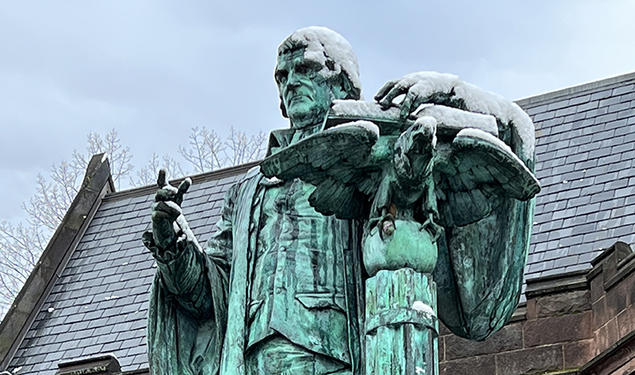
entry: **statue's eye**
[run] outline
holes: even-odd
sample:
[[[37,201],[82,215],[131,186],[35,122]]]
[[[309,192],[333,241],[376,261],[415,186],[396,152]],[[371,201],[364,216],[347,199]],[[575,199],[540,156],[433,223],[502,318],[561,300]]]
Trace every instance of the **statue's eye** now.
[[[321,64],[310,61],[306,61],[304,62],[299,64],[295,66],[294,71],[297,74],[299,74],[307,76],[311,76],[315,75],[321,68]]]
[[[299,74],[306,74],[310,71],[310,67],[308,65],[304,64],[300,64],[295,67],[295,72]]]
[[[276,70],[275,77],[276,81],[280,83],[286,81],[288,74],[288,72],[284,70],[278,70],[277,72]]]

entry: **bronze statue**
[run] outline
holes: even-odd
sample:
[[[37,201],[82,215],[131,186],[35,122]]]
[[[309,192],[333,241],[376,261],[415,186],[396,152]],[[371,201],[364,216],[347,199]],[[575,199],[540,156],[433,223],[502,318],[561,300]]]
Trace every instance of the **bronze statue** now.
[[[502,326],[511,315],[518,300],[528,245],[533,197],[539,188],[533,174],[533,137],[528,117],[514,104],[460,82],[454,76],[420,72],[386,84],[372,102],[362,102],[357,62],[349,43],[337,33],[319,26],[297,30],[280,44],[275,74],[283,116],[290,118],[290,128],[271,132],[267,158],[228,191],[217,230],[203,249],[195,239],[179,209],[190,180],[175,188],[167,184],[161,171],[152,212],[152,231],[144,234],[144,242],[158,262],[150,305],[148,328],[149,359],[152,373],[189,375],[438,373],[436,359],[437,314],[455,334],[481,340]]]

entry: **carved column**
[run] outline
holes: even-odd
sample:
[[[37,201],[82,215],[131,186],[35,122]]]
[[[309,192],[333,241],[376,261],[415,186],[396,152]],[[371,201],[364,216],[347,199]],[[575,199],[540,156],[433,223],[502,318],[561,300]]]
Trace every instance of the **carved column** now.
[[[397,270],[383,270],[366,280],[365,342],[366,350],[366,374],[403,374],[438,375],[438,320],[435,312],[437,308],[436,287],[431,274],[417,272],[410,268],[404,268]]]

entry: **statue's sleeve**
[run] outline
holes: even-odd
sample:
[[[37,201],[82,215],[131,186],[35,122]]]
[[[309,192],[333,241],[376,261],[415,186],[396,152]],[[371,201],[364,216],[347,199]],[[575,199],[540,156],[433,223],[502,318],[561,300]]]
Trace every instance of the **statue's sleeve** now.
[[[220,219],[216,225],[216,230],[208,242],[205,249],[201,249],[196,241],[187,237],[177,242],[175,248],[168,251],[160,251],[156,248],[149,247],[156,261],[157,269],[149,302],[148,323],[148,354],[152,375],[184,374],[212,375],[217,373],[225,331],[227,316],[227,295],[232,249],[232,220],[237,187],[231,188],[226,195]]]

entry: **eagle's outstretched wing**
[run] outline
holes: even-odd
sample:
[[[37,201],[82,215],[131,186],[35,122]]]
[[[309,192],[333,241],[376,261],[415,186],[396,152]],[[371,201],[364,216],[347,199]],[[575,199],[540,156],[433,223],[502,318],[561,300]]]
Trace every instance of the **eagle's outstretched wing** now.
[[[538,182],[529,168],[508,146],[496,137],[475,129],[464,129],[450,143],[440,146],[434,172],[438,213],[438,223],[445,228],[445,235],[438,240],[439,254],[434,274],[438,289],[439,316],[452,332],[463,337],[482,340],[500,328],[509,318],[515,309],[521,290],[523,271],[527,255],[533,204],[531,200],[540,189]]]
[[[376,125],[367,121],[357,121],[336,126],[310,136],[265,158],[260,166],[263,174],[268,177],[275,177],[285,180],[300,178],[316,187],[308,200],[317,211],[327,215],[334,214],[339,218],[346,219],[359,218],[365,211],[369,195],[376,190],[379,183],[381,168],[381,162],[373,148],[378,145],[379,131]]]
[[[446,227],[463,226],[477,221],[488,215],[499,206],[502,198],[512,198],[522,201],[530,200],[540,189],[539,184],[534,175],[506,144],[492,135],[477,129],[464,129],[458,133],[449,145],[440,145],[437,159],[434,170],[435,185],[440,224]]]

